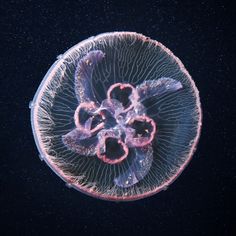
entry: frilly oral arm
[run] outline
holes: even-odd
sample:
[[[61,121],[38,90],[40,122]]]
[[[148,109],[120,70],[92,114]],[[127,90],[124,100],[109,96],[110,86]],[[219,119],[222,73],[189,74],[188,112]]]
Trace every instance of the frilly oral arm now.
[[[86,54],[78,63],[75,74],[75,91],[77,99],[79,103],[92,101],[97,102],[93,90],[92,81],[92,77],[95,66],[105,57],[105,55],[102,51],[98,50],[94,50]]]
[[[145,177],[149,171],[151,167],[153,159],[153,149],[151,145],[149,145],[143,148],[135,148],[133,154],[131,154],[132,162],[128,169],[122,173],[117,177],[114,179],[114,183],[118,186],[124,188],[130,187],[137,183]]]
[[[183,86],[181,82],[171,78],[167,77],[162,77],[157,80],[147,80],[145,81],[141,84],[136,87],[137,90],[141,100],[144,100],[149,98],[153,96],[160,96],[165,94],[168,93],[177,91],[183,88]]]
[[[63,136],[62,135],[62,140],[65,146],[69,149],[81,155],[92,156],[96,154],[96,146],[98,142],[98,140],[96,136],[91,136],[91,134],[85,130],[80,130],[76,128],[75,129]]]

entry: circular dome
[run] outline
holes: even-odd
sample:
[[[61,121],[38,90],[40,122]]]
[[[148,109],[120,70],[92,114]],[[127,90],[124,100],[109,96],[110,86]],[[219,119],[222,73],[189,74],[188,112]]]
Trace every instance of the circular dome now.
[[[179,59],[168,49],[160,43],[140,34],[129,32],[115,32],[102,34],[88,39],[77,44],[62,55],[58,56],[56,61],[49,70],[40,85],[30,105],[32,130],[41,157],[57,175],[63,179],[67,185],[91,196],[105,200],[122,201],[137,200],[154,194],[167,188],[180,174],[189,162],[196,148],[200,133],[202,116],[198,91],[191,77]]]

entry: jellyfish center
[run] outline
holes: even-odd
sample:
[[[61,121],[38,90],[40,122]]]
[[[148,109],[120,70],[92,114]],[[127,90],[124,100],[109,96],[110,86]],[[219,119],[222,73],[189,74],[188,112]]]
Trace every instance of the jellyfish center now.
[[[144,106],[139,99],[139,94],[136,88],[127,83],[117,83],[110,86],[107,93],[107,98],[102,101],[100,105],[96,102],[92,101],[84,102],[80,103],[75,112],[74,117],[77,131],[73,132],[74,144],[92,147],[96,149],[85,153],[96,154],[99,159],[108,164],[118,164],[128,157],[131,150],[131,148],[144,148],[149,145],[150,145],[154,137],[156,130],[156,125],[153,119],[152,119],[146,115],[146,111]],[[73,150],[83,150],[82,147],[73,148]],[[68,143],[69,137],[67,137],[63,140]]]

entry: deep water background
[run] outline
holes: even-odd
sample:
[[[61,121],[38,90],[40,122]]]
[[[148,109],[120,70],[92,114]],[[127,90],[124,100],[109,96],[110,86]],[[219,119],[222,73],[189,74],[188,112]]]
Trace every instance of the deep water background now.
[[[0,82],[1,96],[0,151],[0,235],[114,235],[224,235],[235,235],[236,219],[233,209],[234,205],[236,171],[234,158],[236,153],[235,138],[235,97],[236,89],[233,68],[235,64],[235,38],[233,14],[236,14],[232,4],[226,1],[85,1],[23,1],[1,1],[1,9],[1,73]],[[100,33],[111,31],[136,31],[159,41],[169,48],[180,58],[195,81],[200,93],[203,112],[203,122],[202,133],[197,150],[191,162],[179,178],[165,191],[146,199],[133,202],[121,203],[108,202],[94,199],[67,187],[38,157],[38,152],[33,139],[30,122],[29,102],[33,97],[43,77],[57,56],[82,40]]]

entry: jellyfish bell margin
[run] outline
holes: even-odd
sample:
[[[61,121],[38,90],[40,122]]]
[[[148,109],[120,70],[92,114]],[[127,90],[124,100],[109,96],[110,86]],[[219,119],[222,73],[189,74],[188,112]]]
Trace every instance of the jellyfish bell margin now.
[[[195,150],[200,135],[202,116],[199,93],[191,77],[179,59],[168,49],[160,43],[137,33],[129,32],[115,32],[102,34],[84,41],[76,45],[63,54],[53,65],[49,70],[40,85],[30,105],[31,111],[31,121],[34,138],[41,156],[52,170],[67,183],[67,186],[72,187],[86,194],[103,200],[120,201],[130,201],[147,197],[166,189],[180,174],[189,162]]]

